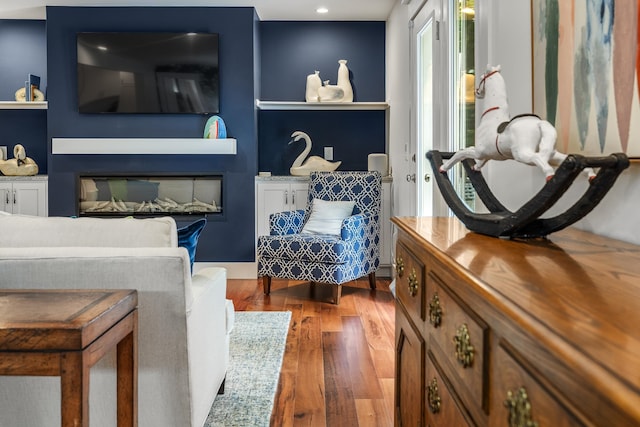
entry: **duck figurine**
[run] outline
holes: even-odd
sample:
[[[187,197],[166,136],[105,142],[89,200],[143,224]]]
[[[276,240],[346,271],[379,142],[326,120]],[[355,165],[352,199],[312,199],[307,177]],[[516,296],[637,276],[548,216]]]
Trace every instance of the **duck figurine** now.
[[[308,176],[313,171],[334,171],[339,167],[342,161],[330,162],[323,158],[318,156],[313,156],[307,157],[310,152],[312,147],[312,143],[309,135],[301,131],[296,131],[291,134],[292,140],[288,143],[291,144],[301,139],[305,139],[306,146],[302,153],[296,158],[291,167],[290,170],[291,175],[298,176]]]
[[[14,147],[14,158],[6,160],[0,158],[0,171],[3,175],[12,176],[25,176],[36,175],[38,172],[38,167],[34,160],[26,156],[26,152],[24,148],[21,144],[16,144]]]

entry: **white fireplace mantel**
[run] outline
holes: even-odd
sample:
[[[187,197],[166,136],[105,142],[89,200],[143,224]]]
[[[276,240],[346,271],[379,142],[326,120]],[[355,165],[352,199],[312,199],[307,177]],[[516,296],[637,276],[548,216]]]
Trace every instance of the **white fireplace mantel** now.
[[[65,154],[138,154],[159,155],[173,154],[177,155],[184,154],[213,154],[236,155],[236,139],[231,138],[221,139],[189,138],[52,138],[52,154]]]

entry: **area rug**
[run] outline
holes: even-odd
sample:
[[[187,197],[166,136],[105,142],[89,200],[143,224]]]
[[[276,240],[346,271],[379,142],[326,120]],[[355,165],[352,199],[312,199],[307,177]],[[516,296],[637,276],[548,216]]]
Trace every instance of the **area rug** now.
[[[242,312],[235,313],[235,323],[230,340],[230,364],[225,383],[225,393],[216,397],[204,427],[226,427],[269,426],[282,363],[291,316],[291,312]]]

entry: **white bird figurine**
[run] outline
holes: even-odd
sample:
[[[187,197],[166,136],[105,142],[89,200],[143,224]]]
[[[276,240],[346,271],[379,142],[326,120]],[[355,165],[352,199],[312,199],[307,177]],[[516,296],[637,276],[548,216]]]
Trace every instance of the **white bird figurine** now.
[[[306,142],[306,147],[302,153],[296,158],[291,167],[290,170],[291,175],[298,176],[308,176],[313,171],[335,171],[340,165],[342,161],[330,162],[323,158],[318,156],[307,157],[311,150],[312,145],[310,137],[304,132],[300,131],[296,131],[291,134],[292,140],[288,143],[290,144],[304,138]]]
[[[14,159],[2,160],[2,156],[0,153],[0,173],[9,176],[25,176],[36,175],[38,172],[38,167],[34,160],[26,156],[26,152],[24,148],[21,144],[16,144],[14,147]]]

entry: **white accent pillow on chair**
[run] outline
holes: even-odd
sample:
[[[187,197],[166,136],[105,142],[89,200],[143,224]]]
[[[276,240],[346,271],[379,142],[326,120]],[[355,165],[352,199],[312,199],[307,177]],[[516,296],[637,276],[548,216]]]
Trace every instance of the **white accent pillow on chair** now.
[[[311,213],[301,232],[305,234],[316,234],[335,235],[340,236],[342,221],[347,217],[351,216],[355,205],[355,201],[327,201],[320,199],[314,199],[312,202]]]

